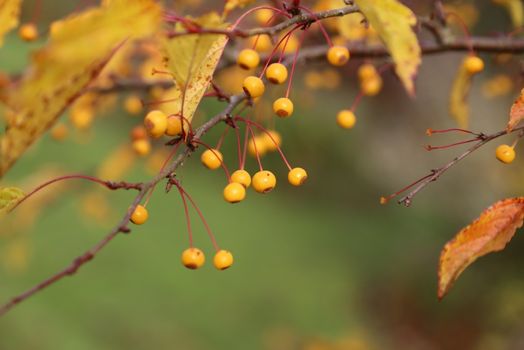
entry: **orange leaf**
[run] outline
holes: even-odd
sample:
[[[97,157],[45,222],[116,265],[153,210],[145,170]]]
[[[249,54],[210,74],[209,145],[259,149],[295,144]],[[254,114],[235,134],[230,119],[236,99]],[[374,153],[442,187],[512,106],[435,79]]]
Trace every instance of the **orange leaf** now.
[[[524,197],[519,197],[499,201],[484,211],[478,219],[468,226],[460,231],[454,238],[445,245],[441,253],[438,272],[438,298],[441,299],[445,296],[462,272],[478,258],[489,253],[503,250],[514,234],[516,230],[522,226],[524,217]]]
[[[507,132],[511,131],[514,127],[518,125],[520,121],[524,118],[524,89],[522,89],[520,95],[515,101],[512,106],[510,112],[510,119],[507,125]]]

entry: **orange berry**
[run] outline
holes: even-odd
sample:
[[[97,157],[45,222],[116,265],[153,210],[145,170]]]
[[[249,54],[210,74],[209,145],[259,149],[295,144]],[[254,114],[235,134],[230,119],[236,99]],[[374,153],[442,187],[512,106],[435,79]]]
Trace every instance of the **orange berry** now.
[[[60,123],[51,129],[51,136],[54,140],[59,141],[60,141],[64,140],[67,136],[68,133],[68,129],[66,125],[62,123]]]
[[[246,170],[240,169],[235,171],[231,174],[231,181],[234,182],[238,183],[247,188],[250,186],[251,182],[251,176]]]
[[[308,177],[307,173],[305,169],[299,167],[295,167],[288,172],[288,179],[289,183],[295,186],[300,186],[306,181]]]
[[[273,105],[273,109],[274,111],[279,117],[284,118],[288,117],[293,113],[293,109],[294,109],[292,101],[288,98],[283,97],[278,99],[274,101]]]
[[[483,60],[479,57],[474,55],[470,55],[464,60],[463,64],[467,72],[471,74],[476,74],[481,72],[484,68],[484,64]]]
[[[516,154],[514,148],[508,145],[504,144],[499,146],[498,146],[496,150],[496,158],[503,163],[508,164],[513,162],[515,158]]]
[[[348,61],[350,57],[350,55],[349,51],[346,47],[342,46],[333,46],[328,49],[327,55],[327,59],[329,63],[335,66],[341,66],[345,65]]]
[[[265,155],[267,151],[267,145],[262,135],[259,135],[254,138],[251,138],[248,143],[248,152],[251,156],[256,157],[258,151],[258,156],[261,157]]]
[[[257,52],[267,52],[271,50],[273,46],[273,44],[270,38],[267,34],[261,34],[263,35],[250,37],[249,41],[248,42],[249,46],[254,48]],[[255,47],[255,43],[256,41],[256,45]]]
[[[218,169],[221,165],[223,160],[223,156],[221,152],[219,150],[215,149],[207,149],[202,153],[201,157],[201,161],[203,165],[212,170]]]
[[[144,138],[145,139],[138,139],[133,141],[132,143],[132,147],[136,154],[141,155],[139,156],[144,156],[149,154],[151,150],[151,144],[149,140]]]
[[[29,42],[34,41],[39,38],[37,37],[39,36],[38,29],[35,24],[31,23],[28,23],[21,25],[19,29],[19,37],[23,40]]]
[[[251,49],[244,49],[242,50],[241,50],[237,58],[237,64],[242,68],[247,70],[250,69],[257,67],[260,61],[260,59],[259,55],[255,50]]]
[[[261,96],[264,94],[265,88],[263,81],[259,78],[255,76],[249,76],[244,79],[243,84],[243,89],[246,94],[252,98],[256,98]]]
[[[84,130],[90,127],[94,118],[94,114],[91,108],[73,108],[70,113],[70,119],[73,125],[77,128],[81,130]]]
[[[200,249],[192,247],[183,251],[181,259],[182,263],[186,268],[191,269],[197,269],[204,265],[205,261],[205,255]]]
[[[154,110],[149,112],[146,116],[144,120],[144,124],[147,130],[152,137],[157,138],[161,137],[165,132],[167,128],[167,117],[165,113],[159,110]]]
[[[381,90],[383,82],[382,83],[382,79],[379,74],[373,78],[367,79],[361,82],[361,89],[362,91],[365,96],[374,96],[378,94]]]
[[[268,130],[267,133],[262,133],[260,136],[261,141],[265,144],[265,149],[270,152],[275,151],[281,146],[282,140],[281,136],[277,131],[273,130]]]
[[[138,114],[142,111],[143,107],[142,101],[141,101],[140,97],[139,97],[135,95],[129,95],[124,101],[124,109],[130,114],[134,115]]]
[[[230,251],[223,250],[219,250],[215,255],[213,261],[215,267],[219,270],[224,270],[232,266],[234,261],[233,256]]]
[[[272,172],[265,170],[263,170],[256,173],[253,177],[252,181],[252,185],[255,190],[260,193],[267,193],[271,191],[275,188],[276,184],[276,178]]]
[[[337,115],[337,124],[342,128],[346,129],[350,129],[355,125],[356,121],[356,117],[353,111],[349,110],[341,110]]]
[[[256,13],[255,18],[259,24],[264,25],[268,24],[268,22],[273,16],[273,11],[269,9],[260,9],[256,11]]]
[[[378,73],[374,65],[369,63],[366,63],[361,65],[358,69],[358,76],[361,81],[374,78],[378,75]]]
[[[242,184],[235,182],[231,182],[224,188],[223,193],[224,198],[227,202],[232,203],[237,203],[241,201],[245,198],[246,194],[246,192],[245,188]]]
[[[147,209],[143,206],[141,205],[137,205],[130,218],[131,222],[137,225],[141,225],[145,223],[148,219],[148,213]]]
[[[168,117],[167,122],[167,127],[165,133],[166,135],[171,136],[176,136],[182,133],[183,127],[186,122],[184,119],[179,116],[175,115],[173,115]]]
[[[281,84],[285,82],[288,76],[288,72],[286,67],[283,64],[279,63],[273,63],[267,67],[265,74],[268,81],[274,84]]]
[[[148,135],[147,136],[147,131],[144,126],[140,125],[134,126],[130,133],[130,136],[133,141],[142,139],[146,139]]]

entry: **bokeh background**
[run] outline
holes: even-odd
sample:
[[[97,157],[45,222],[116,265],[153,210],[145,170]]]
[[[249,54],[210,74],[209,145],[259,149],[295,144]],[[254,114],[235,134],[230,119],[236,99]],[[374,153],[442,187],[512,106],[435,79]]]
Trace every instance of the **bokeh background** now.
[[[448,115],[448,95],[453,77],[465,53],[448,53],[425,57],[417,81],[417,99],[409,99],[392,73],[384,74],[384,90],[376,97],[364,99],[357,110],[358,124],[351,132],[339,129],[335,122],[336,111],[349,106],[359,91],[354,69],[363,61],[356,60],[335,74],[334,83],[323,89],[307,88],[307,76],[312,72],[334,75],[321,64],[299,65],[293,95],[297,111],[291,119],[276,121],[276,128],[283,136],[283,149],[292,163],[308,168],[309,182],[301,188],[291,188],[286,181],[286,169],[275,153],[262,159],[266,167],[276,172],[279,182],[274,192],[261,196],[250,190],[246,201],[233,206],[223,201],[221,192],[225,182],[223,174],[203,169],[195,155],[178,173],[183,185],[201,207],[221,245],[235,254],[235,267],[219,273],[209,264],[197,272],[183,269],[179,255],[188,245],[182,204],[176,190],[166,195],[160,187],[150,203],[150,222],[118,238],[76,274],[31,298],[0,319],[0,349],[306,349],[516,349],[524,347],[524,284],[522,277],[524,242],[518,234],[504,252],[482,258],[465,273],[442,303],[436,299],[436,267],[442,245],[490,204],[502,198],[522,195],[524,163],[519,159],[508,167],[498,163],[493,152],[502,139],[485,146],[419,194],[410,209],[391,203],[382,207],[377,199],[399,189],[460,153],[464,148],[427,152],[422,146],[444,144],[461,139],[458,135],[426,136],[425,129],[454,127]],[[3,302],[59,270],[103,236],[125,211],[134,193],[108,192],[93,184],[76,181],[48,188],[0,223],[0,298]],[[128,130],[141,121],[121,108],[122,96],[85,131],[72,130],[62,143],[46,135],[22,158],[0,185],[18,185],[27,190],[51,177],[69,173],[93,174],[122,165],[129,150]],[[476,79],[470,97],[472,130],[491,132],[504,128],[510,106],[519,89],[519,57],[503,59],[484,56],[488,69]],[[512,31],[506,11],[488,1],[450,2],[473,19],[472,31],[486,35]],[[0,50],[0,70],[14,74],[25,68],[30,51],[44,44],[43,40],[27,45],[12,34]],[[139,181],[151,177],[165,153],[156,151],[148,158],[135,160],[125,172],[125,181]],[[39,20],[41,29],[77,6],[69,1],[46,1]],[[212,258],[212,247],[196,215],[192,216],[197,244]],[[510,76],[514,87],[500,93],[486,85],[502,73]],[[208,100],[201,105],[200,121],[218,112],[223,105]],[[231,133],[223,147],[230,166],[235,164],[235,143]],[[195,14],[207,5],[181,1],[176,4]],[[213,145],[223,130],[216,130],[204,138]],[[35,2],[27,1],[23,15],[29,19]],[[277,89],[268,94],[260,109],[279,94]],[[418,11],[427,10],[427,3],[411,1]],[[254,172],[257,164],[250,158],[248,168]]]

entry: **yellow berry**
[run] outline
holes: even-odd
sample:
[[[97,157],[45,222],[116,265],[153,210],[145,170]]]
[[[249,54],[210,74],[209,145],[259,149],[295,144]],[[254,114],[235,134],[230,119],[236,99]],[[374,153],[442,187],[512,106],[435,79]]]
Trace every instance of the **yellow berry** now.
[[[234,182],[238,183],[247,188],[250,186],[251,182],[251,176],[246,170],[240,169],[235,171],[231,174],[231,181]]]
[[[131,130],[130,135],[131,139],[134,141],[147,138],[147,132],[144,126],[140,125],[137,125]]]
[[[85,130],[85,129],[89,128],[92,123],[94,116],[92,109],[88,108],[73,108],[71,111],[70,115],[70,119],[73,125],[77,128],[81,130]]]
[[[185,120],[179,116],[173,115],[168,117],[167,122],[167,127],[165,133],[166,135],[171,136],[176,136],[182,133],[183,127],[183,123],[185,123]]]
[[[62,141],[63,140],[67,137],[68,131],[68,129],[66,125],[62,123],[58,123],[51,131],[51,136],[54,140],[58,141]]]
[[[268,150],[267,149],[267,145],[265,141],[264,140],[262,135],[259,135],[254,138],[251,138],[248,143],[248,152],[251,156],[256,157],[257,153],[258,153],[259,158],[265,155]]]
[[[219,270],[224,270],[232,266],[234,261],[233,256],[230,251],[223,250],[219,250],[215,255],[213,261],[215,267]]]
[[[261,96],[264,94],[265,88],[263,81],[259,78],[255,76],[249,76],[244,79],[243,84],[243,89],[246,94],[252,98],[256,98]]]
[[[38,29],[35,24],[31,23],[27,23],[20,26],[19,31],[19,35],[22,40],[29,42],[38,39],[39,33],[38,34]]]
[[[350,57],[350,55],[349,51],[346,47],[342,46],[333,46],[328,49],[327,55],[327,59],[329,63],[335,66],[341,66],[345,65],[348,61]]]
[[[265,74],[268,81],[274,84],[281,84],[285,82],[288,76],[288,72],[286,67],[283,64],[279,63],[274,63],[268,66]]]
[[[258,23],[262,25],[267,25],[269,20],[273,17],[273,11],[269,9],[267,9],[263,8],[265,9],[260,9],[256,11],[256,13],[255,17]]]
[[[135,95],[131,95],[126,98],[124,102],[124,109],[130,114],[134,115],[138,114],[142,111],[143,107],[141,99],[137,96]]]
[[[149,140],[147,139],[137,139],[132,142],[132,146],[135,153],[141,156],[144,156],[150,153],[151,149],[151,145]]]
[[[261,142],[262,141],[265,145],[265,149],[270,152],[275,151],[280,147],[282,140],[281,136],[277,131],[273,130],[268,130],[267,133],[264,133],[260,135]]]
[[[359,79],[363,81],[364,80],[371,79],[377,76],[378,74],[377,70],[376,70],[375,66],[369,63],[366,63],[361,65],[358,69],[358,75]]]
[[[147,130],[152,137],[158,138],[162,136],[166,131],[168,122],[167,119],[168,119],[165,113],[158,110],[154,110],[149,112],[146,116],[144,120],[144,124]]]
[[[258,52],[267,52],[271,50],[273,46],[273,44],[270,38],[267,34],[261,34],[263,35],[250,37],[249,41],[248,42],[249,46],[254,48]],[[255,45],[256,42],[256,47]]]
[[[191,269],[197,269],[204,265],[205,261],[205,255],[200,249],[192,247],[183,251],[181,259],[182,263],[186,268]]]
[[[278,99],[274,101],[273,105],[273,109],[274,111],[279,117],[284,118],[288,117],[293,113],[293,109],[294,109],[292,101],[288,98],[283,97]]]
[[[356,117],[353,111],[349,110],[341,110],[337,115],[337,124],[342,128],[346,129],[350,129],[355,125],[356,121]]]
[[[373,78],[367,79],[361,82],[361,89],[363,94],[367,96],[374,96],[378,94],[381,90],[383,82],[382,83],[382,79],[379,74]]]
[[[295,186],[300,186],[306,181],[308,177],[307,173],[305,169],[299,167],[295,167],[288,172],[288,179],[289,183]]]
[[[246,194],[246,192],[245,188],[242,184],[235,182],[231,182],[224,188],[223,193],[224,198],[227,202],[232,203],[237,203],[241,201],[245,198]]]
[[[471,74],[476,74],[480,72],[484,69],[484,64],[483,60],[479,57],[474,55],[469,55],[464,61],[464,66],[467,72]]]
[[[201,161],[203,165],[212,170],[218,169],[221,165],[223,160],[223,156],[221,152],[219,150],[215,149],[208,149],[202,153],[201,157]]]
[[[255,50],[251,49],[244,49],[242,50],[241,50],[237,58],[237,64],[242,68],[247,70],[250,69],[257,67],[260,61],[260,59],[259,55]]]
[[[137,205],[130,218],[131,222],[137,225],[141,225],[145,223],[148,219],[148,213],[147,209],[143,206],[141,205]]]
[[[271,191],[275,188],[276,184],[276,178],[272,172],[265,170],[263,170],[256,173],[253,177],[252,181],[252,185],[255,190],[260,193],[267,193]]]
[[[499,146],[498,146],[496,150],[496,158],[500,161],[506,164],[512,163],[516,156],[514,148],[508,145],[504,144]]]

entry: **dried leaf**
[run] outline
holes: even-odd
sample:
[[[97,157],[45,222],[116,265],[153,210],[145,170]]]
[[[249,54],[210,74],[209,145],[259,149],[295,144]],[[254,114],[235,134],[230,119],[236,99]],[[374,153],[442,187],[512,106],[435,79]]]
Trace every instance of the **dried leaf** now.
[[[0,140],[0,176],[2,176],[33,142],[46,130],[50,128],[65,108],[75,100],[86,86],[98,75],[116,49],[126,41],[149,35],[155,32],[161,23],[161,9],[154,0],[114,0],[105,2],[103,6],[77,14],[53,24],[49,44],[34,54],[32,65],[16,88],[10,89],[8,98],[9,112],[15,116],[7,126],[6,131]]]
[[[509,14],[512,20],[513,26],[516,28],[521,28],[524,24],[524,6],[521,0],[491,0],[496,4],[505,7]]]
[[[24,197],[24,193],[21,189],[14,187],[5,187],[0,189],[0,215],[7,213],[11,209],[15,206],[18,201]]]
[[[524,197],[503,200],[496,203],[484,211],[478,219],[468,226],[460,231],[454,238],[445,245],[441,253],[439,264],[438,279],[438,298],[443,298],[463,271],[478,258],[489,253],[503,250],[515,233],[516,230],[522,226],[524,217]]]
[[[414,82],[421,60],[421,50],[418,42],[417,37],[412,28],[416,24],[417,20],[415,14],[406,6],[396,0],[355,0],[355,2],[365,16],[370,25],[374,28],[380,37],[384,42],[395,64],[395,71],[408,93],[413,97],[415,93]]]
[[[508,132],[512,130],[513,128],[517,126],[524,117],[524,89],[522,89],[520,93],[520,95],[514,102],[510,110],[510,118],[506,128]]]
[[[449,110],[450,114],[456,121],[459,127],[464,128],[468,128],[469,120],[469,105],[467,99],[469,95],[472,79],[472,75],[468,73],[463,63],[461,64],[453,83],[450,94]]]
[[[3,44],[3,39],[4,35],[17,26],[19,22],[20,11],[21,5],[22,0],[0,0],[0,48]]]
[[[211,81],[213,74],[224,49],[229,39],[225,35],[205,34],[199,35],[198,34],[177,36],[166,41],[164,47],[167,57],[167,68],[172,74],[177,87],[183,94],[183,108],[182,115],[190,121]],[[227,27],[227,24],[223,23],[219,15],[215,11],[193,20],[198,25],[207,28],[222,29]],[[181,24],[177,24],[176,31],[185,31]],[[177,110],[173,110],[174,114],[180,112],[181,106]]]

